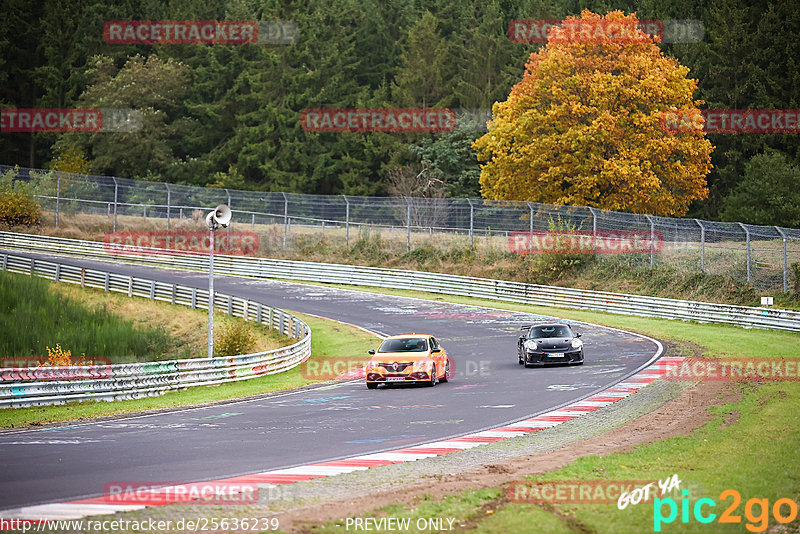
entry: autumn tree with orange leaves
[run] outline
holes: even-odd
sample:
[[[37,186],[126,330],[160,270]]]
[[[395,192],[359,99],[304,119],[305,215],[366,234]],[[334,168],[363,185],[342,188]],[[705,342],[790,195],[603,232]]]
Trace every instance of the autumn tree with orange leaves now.
[[[686,78],[690,70],[662,53],[654,39],[637,30],[637,16],[614,11],[602,17],[585,9],[579,18],[568,17],[559,28],[553,28],[546,47],[530,56],[523,79],[513,87],[507,101],[495,103],[488,133],[473,143],[482,164],[480,182],[484,198],[523,200],[569,205],[579,205],[669,216],[686,214],[691,201],[707,198],[705,177],[710,170],[711,143],[699,131],[666,131],[662,126],[663,113],[678,112],[683,116],[699,116],[699,100],[693,100],[697,80]]]

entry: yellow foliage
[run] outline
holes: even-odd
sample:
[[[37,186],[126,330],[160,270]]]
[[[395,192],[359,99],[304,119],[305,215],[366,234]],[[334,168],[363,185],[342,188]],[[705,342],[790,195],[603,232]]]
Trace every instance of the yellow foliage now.
[[[40,224],[40,206],[32,197],[22,192],[18,192],[8,189],[0,190],[0,223],[10,226],[31,226]]]
[[[68,148],[61,152],[54,161],[51,168],[56,171],[68,172],[78,174],[88,174],[90,169],[90,163],[86,158],[85,153],[79,149]]]
[[[697,87],[696,80],[688,78],[689,69],[673,58],[664,56],[652,38],[640,33],[636,39],[571,39],[569,32],[556,33],[547,46],[530,56],[523,79],[513,87],[507,101],[495,103],[488,132],[473,144],[483,164],[480,179],[483,196],[490,199],[524,200],[567,205],[580,205],[662,215],[684,215],[692,201],[707,198],[705,178],[711,168],[710,157],[713,147],[701,132],[666,132],[661,126],[662,114],[670,110],[699,115],[698,105],[703,103],[692,96]],[[586,23],[607,24],[612,20],[633,28],[638,21],[635,15],[626,16],[620,11],[609,12],[604,18],[585,9],[580,19],[569,17],[564,24]]]
[[[44,363],[38,362],[40,366],[69,366],[78,364],[71,361],[71,350],[63,350],[60,344],[56,344],[56,347],[52,349],[48,346],[45,347],[48,353],[48,360]]]

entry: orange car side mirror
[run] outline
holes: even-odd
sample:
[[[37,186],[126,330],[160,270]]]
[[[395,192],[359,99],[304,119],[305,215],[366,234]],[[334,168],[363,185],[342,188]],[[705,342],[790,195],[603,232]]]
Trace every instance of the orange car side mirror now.
[[[374,355],[375,354],[375,350],[373,349],[371,349],[367,352],[371,355]]]

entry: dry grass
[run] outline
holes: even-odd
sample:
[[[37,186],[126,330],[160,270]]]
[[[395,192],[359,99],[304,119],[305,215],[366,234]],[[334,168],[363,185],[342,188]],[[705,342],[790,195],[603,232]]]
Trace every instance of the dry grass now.
[[[131,321],[137,326],[153,328],[165,331],[175,342],[170,351],[158,359],[170,359],[202,357],[207,356],[207,310],[194,310],[186,306],[176,305],[136,297],[130,298],[125,295],[89,288],[81,288],[73,284],[52,284],[53,290],[90,308],[102,309]],[[256,340],[252,352],[271,350],[292,343],[291,339],[261,325],[251,322]],[[243,319],[231,318],[217,312],[215,316],[215,326],[221,326],[222,321],[229,320],[243,321]]]

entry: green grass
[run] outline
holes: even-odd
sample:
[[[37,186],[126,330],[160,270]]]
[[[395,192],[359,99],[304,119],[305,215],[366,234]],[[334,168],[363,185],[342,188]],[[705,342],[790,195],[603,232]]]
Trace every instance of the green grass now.
[[[688,436],[680,436],[638,447],[631,453],[579,458],[564,468],[530,480],[662,480],[676,473],[689,491],[690,507],[702,496],[718,503],[713,512],[719,516],[732,501],[719,499],[724,489],[738,490],[742,499],[734,514],[741,516],[742,523],[726,525],[715,521],[708,525],[697,522],[691,514],[687,524],[682,524],[680,513],[674,523],[663,525],[662,532],[747,532],[745,524],[761,524],[745,517],[745,503],[752,498],[769,499],[770,507],[779,498],[798,500],[800,487],[800,383],[787,381],[742,384],[742,401],[711,408],[713,420]],[[472,489],[442,498],[427,496],[412,506],[395,505],[372,511],[367,505],[363,517],[380,517],[387,514],[396,517],[452,517],[482,533],[535,532],[618,532],[623,533],[654,532],[654,504],[638,504],[619,511],[615,505],[572,504],[568,505],[540,505],[506,502],[491,513],[475,514],[464,509],[486,507],[507,491],[503,486],[487,493]],[[553,315],[640,332],[666,341],[696,344],[703,355],[718,357],[753,357],[800,358],[800,334],[754,329],[748,330],[725,325],[703,324],[544,307],[532,307],[493,301],[392,290],[375,290],[385,293],[419,297],[442,301],[483,305],[510,310]],[[335,531],[335,522],[316,526],[322,532]],[[725,414],[737,414],[739,418],[724,424]],[[792,525],[793,530],[800,526],[798,518]],[[760,510],[756,505],[753,510],[757,519]]]
[[[167,351],[171,345],[170,336],[162,330],[150,327],[137,326],[130,320],[109,312],[104,307],[90,308],[83,305],[80,301],[51,290],[51,283],[43,279],[1,271],[0,276],[0,313],[2,317],[2,328],[0,332],[0,355],[8,357],[41,357],[43,361],[47,359],[46,346],[54,347],[58,343],[66,350],[72,350],[73,361],[83,355],[90,357],[104,356],[113,360],[120,358],[144,359]]]
[[[70,403],[65,405],[0,410],[0,427],[13,427],[128,414],[142,411],[162,409],[242,398],[272,392],[286,390],[321,382],[313,377],[304,376],[300,366],[283,373],[215,386],[204,386],[166,393],[161,396],[126,401]],[[298,314],[312,329],[312,358],[338,359],[356,354],[364,354],[376,345],[376,337],[359,329],[339,322]]]
[[[73,362],[79,362],[83,353],[89,361],[122,363],[206,357],[207,351],[207,311],[138,297],[130,298],[125,294],[93,288],[83,288],[74,284],[53,282],[20,274],[3,273],[3,279],[9,283],[6,287],[7,318],[18,327],[0,331],[0,344],[6,345],[0,355],[31,356],[23,360],[24,365],[36,365],[36,359],[43,361],[47,359],[46,347],[60,344],[63,349],[71,351]],[[244,352],[258,352],[274,349],[292,343],[291,339],[265,326],[216,313],[215,349],[221,349],[218,354],[229,355],[237,353],[231,345],[226,352],[222,339],[227,331],[239,329],[250,333],[253,341]],[[110,329],[117,329],[109,340],[118,348],[106,352],[97,345],[109,346],[108,339],[99,339]],[[127,339],[144,346],[148,350],[136,351],[121,342]],[[85,319],[83,323],[72,319],[77,315]],[[5,366],[14,366],[14,361],[7,361]]]

